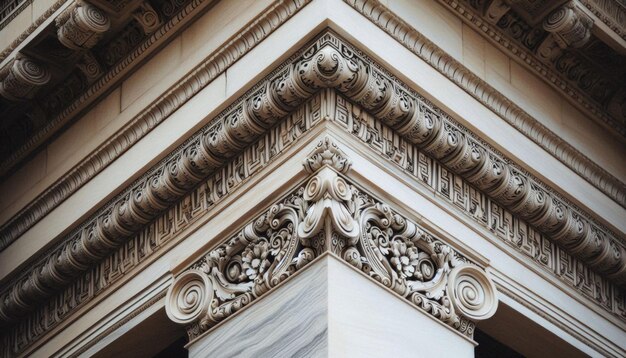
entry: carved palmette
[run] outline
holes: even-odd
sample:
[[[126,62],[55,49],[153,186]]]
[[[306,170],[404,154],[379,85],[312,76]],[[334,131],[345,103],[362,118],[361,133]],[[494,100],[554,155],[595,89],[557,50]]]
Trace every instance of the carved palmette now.
[[[175,322],[188,326],[188,332],[192,339],[264,294],[324,253],[330,252],[439,319],[470,336],[473,331],[473,320],[487,319],[498,308],[495,287],[484,271],[462,255],[386,205],[361,191],[338,174],[337,170],[346,171],[344,154],[326,137],[303,165],[315,175],[292,194],[266,211],[177,277],[168,291],[166,307],[168,316]]]

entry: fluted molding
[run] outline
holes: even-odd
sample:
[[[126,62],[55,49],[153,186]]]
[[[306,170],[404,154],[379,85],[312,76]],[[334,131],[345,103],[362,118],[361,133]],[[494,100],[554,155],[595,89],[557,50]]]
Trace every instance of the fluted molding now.
[[[476,321],[490,318],[497,310],[498,300],[495,285],[482,268],[390,207],[357,188],[336,171],[336,162],[324,162],[308,181],[284,199],[272,206],[175,278],[169,289],[166,298],[166,311],[169,318],[176,323],[186,326],[191,340],[244,307],[252,304],[282,282],[298,273],[316,258],[330,252],[379,283],[465,335],[472,337]],[[314,152],[312,161],[318,162],[319,154]],[[339,165],[345,174],[348,170],[345,166]],[[303,164],[310,170],[310,160]],[[330,142],[328,137],[320,145]]]
[[[487,194],[494,200],[528,222],[558,245],[619,286],[626,282],[626,257],[622,241],[509,160],[476,139],[473,135],[435,107],[412,92],[400,82],[379,69],[368,59],[328,31],[323,35],[297,59],[279,71],[196,134],[182,147],[173,152],[166,160],[154,168],[64,239],[63,243],[6,286],[0,295],[0,318],[4,321],[15,320],[32,311],[42,302],[109,254],[208,176],[222,166],[322,88],[333,88],[349,98],[406,139]],[[325,204],[320,204],[319,211],[335,210]],[[313,223],[306,230],[314,231],[318,224]],[[350,228],[345,227],[344,234],[350,233]]]
[[[0,72],[0,95],[11,101],[20,101],[32,98],[38,90],[50,81],[51,75],[47,67],[39,62],[24,55],[19,55],[11,62],[6,65]]]

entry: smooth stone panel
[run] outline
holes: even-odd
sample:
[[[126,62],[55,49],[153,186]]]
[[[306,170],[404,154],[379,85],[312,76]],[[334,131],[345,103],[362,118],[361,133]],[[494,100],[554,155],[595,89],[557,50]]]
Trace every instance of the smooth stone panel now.
[[[438,320],[360,274],[343,262],[331,257],[328,261],[329,278],[328,283],[329,298],[328,302],[329,322],[330,357],[474,357],[474,343]]]

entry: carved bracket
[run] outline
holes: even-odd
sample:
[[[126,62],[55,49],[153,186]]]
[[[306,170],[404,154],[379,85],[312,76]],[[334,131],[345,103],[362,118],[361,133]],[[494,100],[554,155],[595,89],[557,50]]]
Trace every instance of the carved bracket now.
[[[51,75],[47,68],[38,62],[20,54],[10,63],[5,66],[0,72],[0,95],[9,100],[15,101],[24,100],[32,98],[39,89],[50,81]]]
[[[162,21],[158,13],[154,9],[150,3],[146,1],[139,6],[139,8],[132,13],[133,18],[139,23],[143,30],[145,34],[150,34],[157,30],[162,23]]]
[[[102,11],[96,7],[88,3],[76,2],[56,18],[57,33],[59,41],[68,48],[76,50],[87,49],[92,48],[98,42],[101,37],[110,27],[111,23],[107,15]]]
[[[482,269],[456,251],[389,207],[352,185],[338,174],[331,163],[327,162],[306,184],[250,222],[237,233],[214,249],[175,279],[167,293],[166,304],[167,314],[174,322],[188,326],[189,338],[194,338],[258,298],[326,252],[332,252],[374,280],[396,292],[420,308],[470,337],[473,333],[475,320],[487,319],[495,313],[498,302],[495,285]],[[319,162],[320,150],[316,150],[304,163],[307,169],[312,162]],[[317,148],[336,148],[326,137]]]
[[[571,2],[550,13],[543,22],[543,28],[550,33],[543,41],[537,49],[537,55],[542,59],[549,61],[555,60],[561,53],[563,49],[581,47],[590,39],[593,22],[591,18],[572,3]]]

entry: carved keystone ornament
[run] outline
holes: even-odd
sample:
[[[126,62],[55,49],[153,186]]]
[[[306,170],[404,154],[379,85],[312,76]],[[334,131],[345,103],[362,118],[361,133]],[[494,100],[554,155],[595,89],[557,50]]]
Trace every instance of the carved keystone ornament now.
[[[305,169],[318,169],[307,182],[211,251],[175,279],[168,291],[166,299],[166,311],[172,321],[188,326],[189,338],[196,337],[295,274],[316,258],[327,252],[331,252],[376,281],[394,291],[418,307],[468,336],[472,338],[475,320],[487,319],[495,313],[498,303],[495,285],[482,269],[458,252],[385,204],[354,186],[337,172],[348,172],[349,161],[329,138],[324,138],[314,152],[304,163]]]

